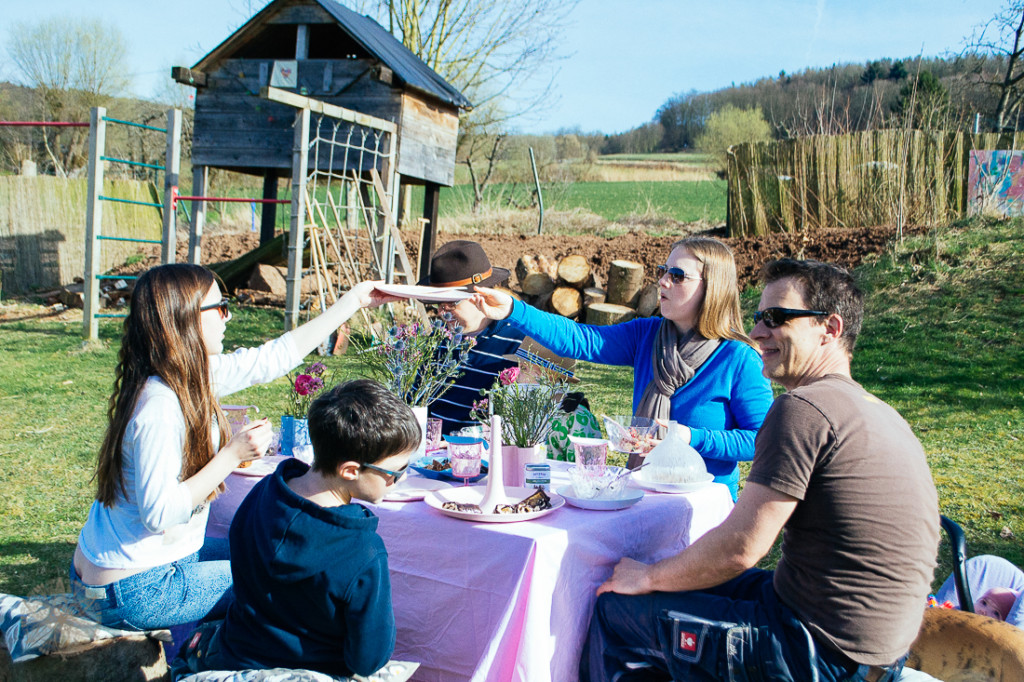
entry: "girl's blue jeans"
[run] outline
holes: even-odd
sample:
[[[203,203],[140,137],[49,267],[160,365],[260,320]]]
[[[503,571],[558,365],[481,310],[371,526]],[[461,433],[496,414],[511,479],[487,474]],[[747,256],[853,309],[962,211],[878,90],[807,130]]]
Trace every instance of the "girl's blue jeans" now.
[[[138,631],[167,628],[208,618],[219,619],[224,617],[232,596],[232,581],[227,540],[209,538],[198,552],[173,563],[156,567],[104,586],[94,586],[83,583],[71,562],[70,573],[72,592],[84,615],[104,625],[121,629]]]

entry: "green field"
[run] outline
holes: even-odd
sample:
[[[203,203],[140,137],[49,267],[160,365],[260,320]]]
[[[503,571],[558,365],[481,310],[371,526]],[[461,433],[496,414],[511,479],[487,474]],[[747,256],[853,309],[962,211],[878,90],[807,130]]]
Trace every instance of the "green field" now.
[[[629,153],[603,155],[598,158],[598,162],[626,162],[671,163],[702,167],[713,166],[715,162],[713,155],[693,152],[679,152],[674,153],[628,154]]]
[[[723,180],[699,182],[582,182],[560,185],[542,185],[545,207],[549,211],[570,211],[581,209],[594,213],[609,221],[619,221],[630,216],[665,217],[684,222],[706,221],[717,224],[726,220],[727,183]],[[440,214],[442,218],[468,213],[472,204],[472,188],[466,184],[442,189],[440,196]],[[506,205],[510,196],[520,205],[527,203],[533,185],[498,184],[491,187],[489,205]],[[413,207],[422,207],[422,188],[415,188],[413,194]]]
[[[905,416],[925,448],[937,487],[941,510],[964,525],[971,553],[993,553],[1023,565],[1024,553],[1019,538],[1024,529],[1024,329],[1024,223],[1018,220],[947,227],[908,241],[857,269],[869,297],[868,311],[853,362],[853,377]],[[38,306],[4,304],[9,316],[24,318],[0,323],[0,408],[6,420],[0,435],[0,592],[19,594],[58,589],[92,498],[91,478],[95,454],[105,426],[105,404],[112,384],[119,330],[115,322],[101,324],[101,343],[82,347],[80,321],[57,321]],[[628,412],[632,393],[631,369],[582,364],[580,385],[598,415]],[[284,318],[280,312],[240,307],[227,328],[226,348],[251,344],[280,332]],[[284,379],[232,395],[232,403],[255,404],[275,422],[286,406],[287,383]],[[340,378],[360,375],[361,367],[349,356],[327,359]],[[744,294],[745,320],[756,305],[757,291]],[[948,552],[943,551],[937,581],[949,574]]]

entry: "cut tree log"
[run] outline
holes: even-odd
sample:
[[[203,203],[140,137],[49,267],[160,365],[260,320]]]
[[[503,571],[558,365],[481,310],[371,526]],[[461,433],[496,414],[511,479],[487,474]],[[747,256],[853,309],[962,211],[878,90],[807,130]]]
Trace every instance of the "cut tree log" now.
[[[638,297],[636,309],[637,316],[642,317],[651,317],[658,310],[660,303],[660,286],[656,283],[648,283],[641,291]]]
[[[550,292],[555,288],[555,283],[551,276],[542,269],[537,258],[528,254],[525,254],[519,258],[515,267],[516,276],[519,282],[520,289],[525,295],[534,296]]]
[[[643,284],[643,264],[625,260],[613,260],[609,269],[607,293],[607,303],[623,305],[636,309],[638,296]]]
[[[596,303],[587,307],[586,320],[587,324],[603,326],[629,321],[635,317],[635,311],[630,307],[615,304],[605,303]]]
[[[581,292],[575,288],[567,286],[562,286],[555,288],[551,295],[550,304],[551,311],[568,318],[574,318],[578,317],[583,307],[583,296]]]
[[[577,254],[573,254],[565,257],[559,261],[557,268],[558,280],[566,285],[581,290],[589,285],[591,277],[591,270],[589,262],[585,257]]]
[[[584,302],[584,307],[588,307],[593,304],[598,303],[604,303],[606,300],[606,293],[603,289],[595,287],[588,287],[583,290]]]
[[[538,309],[551,312],[550,303],[553,291],[553,290],[546,293],[530,297],[528,301],[531,305]]]
[[[286,233],[282,233],[273,239],[234,260],[209,265],[210,269],[220,276],[229,291],[244,285],[252,269],[256,263],[263,263],[273,265],[279,265],[288,263],[284,251]],[[304,256],[305,261],[308,251],[305,251]]]
[[[541,271],[549,275],[553,280],[557,280],[558,274],[558,263],[550,258],[543,254],[539,254],[536,258],[538,266],[540,267]]]

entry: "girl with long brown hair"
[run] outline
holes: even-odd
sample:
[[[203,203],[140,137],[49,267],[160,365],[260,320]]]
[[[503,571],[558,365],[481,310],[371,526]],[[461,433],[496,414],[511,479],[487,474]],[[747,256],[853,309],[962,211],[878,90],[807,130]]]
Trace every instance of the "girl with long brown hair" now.
[[[512,325],[556,354],[602,364],[633,366],[634,370],[633,412],[638,416],[677,421],[717,482],[727,484],[735,500],[738,489],[738,462],[752,460],[754,437],[772,403],[772,394],[758,352],[744,330],[741,318],[736,268],[731,248],[711,237],[693,236],[674,242],[666,263],[658,267],[661,318],[645,318],[609,326],[580,325],[554,314],[544,313],[501,292],[480,287],[472,300],[488,318],[507,319]]]
[[[113,390],[108,407],[109,424],[99,454],[96,472],[97,494],[78,542],[70,570],[73,594],[86,613],[104,625],[140,630],[163,628],[223,614],[232,589],[226,540],[204,540],[209,504],[237,465],[265,454],[273,434],[266,418],[247,425],[231,436],[217,399],[252,385],[269,382],[285,374],[359,309],[394,300],[373,290],[373,282],[359,284],[319,317],[261,346],[222,354],[224,333],[232,314],[211,271],[198,265],[172,264],[150,269],[137,280],[124,329]]]

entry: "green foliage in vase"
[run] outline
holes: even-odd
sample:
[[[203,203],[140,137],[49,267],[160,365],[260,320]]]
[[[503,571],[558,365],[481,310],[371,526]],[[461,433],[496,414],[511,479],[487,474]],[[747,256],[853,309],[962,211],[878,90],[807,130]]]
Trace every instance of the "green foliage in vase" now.
[[[463,335],[463,328],[457,324],[450,312],[445,312],[428,324],[419,322],[392,326],[380,339],[372,337],[353,337],[352,342],[364,366],[372,378],[377,379],[412,407],[426,406],[442,395],[454,382],[461,371],[461,358],[475,343],[473,337]]]

